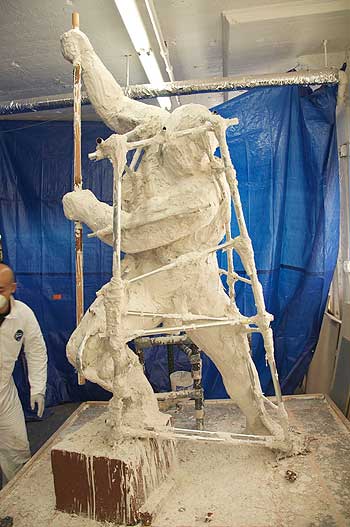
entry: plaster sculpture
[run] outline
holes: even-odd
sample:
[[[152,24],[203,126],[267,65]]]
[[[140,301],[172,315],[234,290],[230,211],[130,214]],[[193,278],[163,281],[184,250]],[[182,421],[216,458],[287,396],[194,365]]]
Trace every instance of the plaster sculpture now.
[[[112,280],[97,293],[97,297],[70,338],[67,348],[68,359],[89,379],[114,392],[111,423],[117,435],[128,429],[154,428],[160,430],[167,418],[159,412],[156,399],[137,358],[126,343],[136,337],[161,332],[156,328],[162,323],[161,333],[172,333],[184,329],[193,342],[213,360],[222,375],[227,392],[245,414],[248,433],[287,437],[288,421],[281,399],[273,353],[272,333],[270,327],[271,316],[266,312],[261,286],[257,277],[252,246],[244,221],[235,172],[231,163],[225,137],[227,127],[236,124],[237,120],[225,120],[201,105],[191,104],[180,106],[170,113],[160,108],[129,99],[95,53],[86,35],[75,28],[61,37],[63,55],[69,62],[81,64],[83,81],[90,100],[99,116],[116,133],[104,141],[100,140],[92,159],[109,158],[113,164],[115,177],[114,194],[114,208],[98,200],[90,190],[71,192],[63,197],[64,212],[67,218],[85,223],[102,242],[114,245],[114,267]],[[267,357],[280,404],[277,408],[277,419],[267,412],[266,405],[274,406],[265,399],[262,393],[257,373],[249,352],[248,334],[257,330],[263,335]],[[248,318],[240,313],[235,303],[234,286],[237,280],[247,281],[252,286],[257,308],[257,316]],[[215,250],[225,234],[226,242],[222,245],[228,252],[228,282],[230,286],[230,297],[226,293],[221,282]],[[239,277],[233,270],[232,249],[240,255],[249,279]],[[230,230],[231,196],[241,235],[231,240]],[[135,151],[131,165],[126,167],[126,154],[130,149]],[[221,159],[212,155],[218,143],[221,150]],[[119,248],[127,255],[120,263]]]

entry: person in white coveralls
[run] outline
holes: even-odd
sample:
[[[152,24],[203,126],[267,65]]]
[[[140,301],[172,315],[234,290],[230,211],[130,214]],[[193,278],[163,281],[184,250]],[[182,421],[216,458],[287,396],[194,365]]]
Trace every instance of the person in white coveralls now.
[[[10,480],[30,457],[30,451],[23,411],[12,374],[15,363],[23,345],[27,361],[30,389],[30,400],[32,409],[37,408],[37,414],[40,418],[44,412],[47,374],[47,356],[45,343],[39,325],[33,312],[27,305],[12,296],[16,289],[14,274],[11,268],[0,262],[0,465],[3,475],[3,483]]]

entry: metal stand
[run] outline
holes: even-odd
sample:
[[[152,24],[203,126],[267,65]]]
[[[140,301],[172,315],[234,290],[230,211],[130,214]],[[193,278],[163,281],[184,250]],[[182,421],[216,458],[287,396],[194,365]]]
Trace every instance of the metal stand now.
[[[169,359],[169,348],[175,345],[179,345],[182,350],[188,357],[191,364],[191,373],[193,381],[193,389],[156,393],[158,401],[174,400],[182,398],[189,398],[194,399],[195,405],[195,410],[196,426],[197,430],[204,430],[204,391],[202,387],[202,362],[199,348],[185,335],[165,337],[141,337],[134,340],[135,346],[135,352],[138,356],[141,364],[144,368],[144,356],[143,349],[158,345],[166,345],[168,352],[168,361]]]

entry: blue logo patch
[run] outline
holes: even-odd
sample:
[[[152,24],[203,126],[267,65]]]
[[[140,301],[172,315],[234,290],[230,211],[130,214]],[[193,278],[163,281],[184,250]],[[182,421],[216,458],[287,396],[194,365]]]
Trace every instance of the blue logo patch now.
[[[23,332],[20,328],[19,330],[17,330],[14,336],[14,339],[19,342],[22,338],[23,336]]]

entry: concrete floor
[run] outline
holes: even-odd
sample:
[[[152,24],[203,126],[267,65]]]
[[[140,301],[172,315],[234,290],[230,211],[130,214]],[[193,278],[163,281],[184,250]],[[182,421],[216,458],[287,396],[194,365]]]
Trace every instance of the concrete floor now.
[[[36,453],[49,438],[66,420],[77,408],[82,403],[68,403],[53,407],[47,409],[48,416],[44,419],[39,421],[32,421],[26,423],[30,447],[32,455]],[[0,472],[0,490],[2,487],[2,480],[1,469]]]
[[[32,421],[26,423],[27,427],[29,443],[30,443],[31,453],[34,454],[63,423],[77,408],[82,403],[68,403],[53,407],[47,409],[50,415],[41,421]]]

